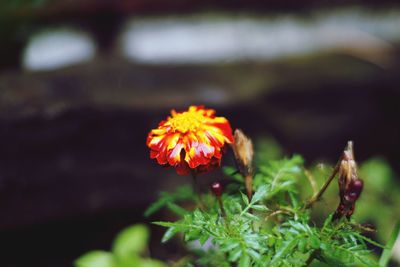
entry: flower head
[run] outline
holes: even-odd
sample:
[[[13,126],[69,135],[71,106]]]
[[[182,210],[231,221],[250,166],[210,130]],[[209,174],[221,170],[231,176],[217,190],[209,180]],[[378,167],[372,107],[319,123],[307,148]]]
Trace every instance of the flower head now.
[[[147,145],[150,149],[150,157],[157,160],[160,165],[170,165],[176,168],[178,174],[188,174],[192,170],[200,173],[209,171],[219,166],[221,161],[223,150],[225,143],[233,143],[232,129],[227,119],[223,117],[216,117],[214,109],[206,109],[202,106],[190,106],[188,110],[183,112],[171,111],[171,116],[164,121],[160,122],[158,128],[150,131],[147,138]]]

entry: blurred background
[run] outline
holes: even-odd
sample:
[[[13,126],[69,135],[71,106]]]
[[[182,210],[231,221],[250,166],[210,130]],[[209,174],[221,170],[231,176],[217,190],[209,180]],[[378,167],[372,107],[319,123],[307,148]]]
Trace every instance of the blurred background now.
[[[309,164],[322,161],[335,162],[347,140],[354,140],[357,159],[365,163],[364,176],[371,182],[364,195],[366,206],[358,212],[361,219],[379,226],[382,233],[376,240],[386,242],[395,220],[399,219],[400,125],[400,4],[394,0],[306,1],[278,0],[263,1],[247,0],[198,1],[124,0],[0,0],[0,267],[38,266],[42,267],[71,266],[71,262],[88,250],[108,249],[115,234],[127,225],[155,220],[143,217],[143,211],[156,198],[158,190],[166,190],[179,183],[189,182],[187,177],[177,177],[173,170],[165,171],[149,159],[145,141],[148,131],[166,117],[171,108],[183,109],[192,104],[202,104],[216,109],[218,114],[229,118],[233,127],[239,127],[256,140],[261,140],[258,150],[273,151],[278,147],[283,154],[301,153]],[[167,259],[178,251],[176,246],[158,244],[164,229],[152,227],[151,252],[154,257]]]

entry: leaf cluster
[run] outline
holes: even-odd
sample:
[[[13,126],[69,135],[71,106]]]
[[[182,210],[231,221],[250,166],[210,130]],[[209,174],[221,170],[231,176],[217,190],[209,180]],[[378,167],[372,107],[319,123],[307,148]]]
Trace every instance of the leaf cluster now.
[[[181,218],[174,222],[155,222],[155,224],[168,228],[161,242],[166,242],[176,235],[179,234],[197,256],[196,264],[204,266],[309,266],[312,262],[332,266],[378,266],[373,254],[368,249],[367,244],[380,245],[364,236],[355,222],[344,219],[338,222],[332,222],[332,216],[327,217],[323,225],[319,226],[315,225],[310,216],[310,211],[304,207],[305,201],[298,192],[299,183],[307,183],[304,172],[303,160],[299,155],[293,157],[275,161],[269,161],[258,166],[253,185],[255,192],[251,200],[236,187],[227,188],[221,198],[226,213],[221,212],[218,202],[211,194],[205,194],[196,200],[203,200],[197,203],[197,208],[180,212]],[[235,173],[232,182],[241,182],[240,178]],[[232,168],[224,168],[228,174],[232,174]]]

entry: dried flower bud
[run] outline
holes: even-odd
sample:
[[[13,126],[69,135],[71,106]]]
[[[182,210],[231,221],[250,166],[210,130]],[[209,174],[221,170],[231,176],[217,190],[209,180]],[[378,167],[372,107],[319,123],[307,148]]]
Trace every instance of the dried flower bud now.
[[[357,166],[354,159],[353,146],[353,142],[349,141],[341,159],[339,167],[339,188],[340,202],[338,207],[335,213],[334,219],[338,219],[344,216],[348,218],[354,213],[355,205],[356,200],[360,197],[363,187],[363,181],[358,178],[357,170]]]
[[[347,146],[343,153],[343,156],[340,164],[339,173],[339,184],[340,190],[345,190],[349,185],[352,180],[356,180],[358,175],[357,174],[357,166],[355,160],[354,161],[353,145],[352,141],[349,141]]]
[[[213,192],[215,196],[220,197],[222,195],[223,189],[222,185],[218,182],[214,182],[211,186],[212,192]]]
[[[233,150],[239,170],[242,174],[242,175],[246,176],[250,174],[252,174],[253,169],[252,165],[253,161],[253,157],[254,153],[253,146],[251,139],[246,136],[240,129],[236,129],[234,133],[234,138],[235,142],[232,145]]]

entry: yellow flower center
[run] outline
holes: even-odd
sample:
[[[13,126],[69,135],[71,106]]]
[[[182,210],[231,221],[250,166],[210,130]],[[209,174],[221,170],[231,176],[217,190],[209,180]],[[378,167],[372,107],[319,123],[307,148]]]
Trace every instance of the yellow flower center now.
[[[184,113],[180,113],[173,115],[173,116],[170,120],[171,125],[174,130],[183,133],[185,133],[189,131],[193,131],[192,132],[196,131],[200,128],[204,121],[204,117],[203,115],[196,112],[182,112]]]

